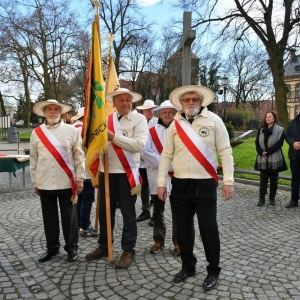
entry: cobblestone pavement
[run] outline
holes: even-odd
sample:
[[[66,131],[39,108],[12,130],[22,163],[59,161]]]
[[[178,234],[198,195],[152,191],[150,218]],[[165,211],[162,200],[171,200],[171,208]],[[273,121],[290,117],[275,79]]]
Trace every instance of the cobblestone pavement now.
[[[235,187],[235,198],[227,202],[222,201],[221,189],[218,189],[218,220],[221,243],[221,264],[222,270],[218,287],[206,293],[200,288],[205,277],[205,258],[199,234],[196,239],[195,254],[198,260],[196,276],[188,278],[184,283],[176,284],[172,283],[173,276],[180,270],[180,258],[174,257],[171,239],[171,216],[168,201],[166,208],[166,220],[168,225],[166,249],[155,255],[150,254],[149,249],[152,244],[152,228],[145,222],[138,223],[138,234],[135,263],[126,270],[117,270],[104,259],[89,262],[85,261],[85,255],[97,246],[97,238],[79,238],[80,259],[74,263],[68,263],[62,246],[60,254],[43,264],[37,262],[38,257],[45,251],[45,240],[39,200],[33,191],[29,176],[29,168],[26,168],[26,188],[21,187],[22,170],[17,170],[17,178],[12,177],[13,192],[9,193],[7,173],[0,173],[0,299],[107,299],[111,300],[124,299],[237,299],[300,299],[300,264],[299,260],[300,250],[300,208],[287,209],[284,207],[290,196],[289,191],[279,190],[276,199],[276,206],[272,207],[267,204],[261,207],[255,206],[258,199],[258,187],[253,185],[237,183]],[[121,254],[120,242],[122,225],[122,218],[118,210],[115,228],[114,259],[118,259]],[[139,198],[136,205],[137,215],[141,210],[141,202]],[[0,143],[0,152],[4,145]],[[63,237],[60,244],[64,245]]]

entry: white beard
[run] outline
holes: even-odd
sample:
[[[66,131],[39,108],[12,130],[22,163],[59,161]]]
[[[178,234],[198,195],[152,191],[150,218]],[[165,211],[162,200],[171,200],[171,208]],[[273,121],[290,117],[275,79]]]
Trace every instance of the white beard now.
[[[52,126],[58,123],[60,119],[60,116],[59,116],[55,118],[51,117],[53,118],[47,118],[47,124],[51,125]]]
[[[192,110],[187,108],[185,109],[184,110],[185,115],[188,116],[194,116],[198,115],[198,114],[200,111],[200,107],[198,107],[200,106],[196,107],[193,109]]]

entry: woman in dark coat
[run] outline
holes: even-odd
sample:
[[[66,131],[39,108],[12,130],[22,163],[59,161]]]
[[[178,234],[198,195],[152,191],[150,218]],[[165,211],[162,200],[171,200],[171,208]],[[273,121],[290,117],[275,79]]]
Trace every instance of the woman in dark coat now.
[[[273,111],[268,111],[266,114],[261,127],[258,131],[255,143],[256,145],[256,150],[258,154],[256,160],[254,168],[260,171],[260,175],[261,179],[260,181],[259,200],[257,204],[259,206],[264,205],[265,201],[265,196],[267,193],[268,181],[270,177],[270,191],[269,195],[270,205],[275,206],[275,197],[278,185],[278,174],[279,172],[287,170],[287,166],[284,158],[282,152],[282,148],[284,141],[284,130],[282,126],[278,123],[278,119],[277,114]]]

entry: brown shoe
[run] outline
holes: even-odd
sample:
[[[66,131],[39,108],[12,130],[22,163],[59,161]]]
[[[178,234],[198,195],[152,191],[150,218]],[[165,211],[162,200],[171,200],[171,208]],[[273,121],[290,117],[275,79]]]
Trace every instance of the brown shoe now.
[[[176,256],[180,256],[180,249],[178,245],[175,245],[174,248],[174,255]]]
[[[153,254],[156,254],[160,252],[160,250],[163,250],[164,249],[164,245],[163,245],[159,243],[155,242],[155,244],[150,248],[150,252]]]
[[[87,260],[95,260],[99,259],[103,257],[107,257],[108,255],[108,251],[106,250],[104,250],[98,247],[99,248],[97,248],[93,251],[87,254],[86,257]]]
[[[133,253],[127,252],[124,251],[121,256],[119,261],[115,264],[116,268],[123,269],[128,268],[134,260],[135,256]]]

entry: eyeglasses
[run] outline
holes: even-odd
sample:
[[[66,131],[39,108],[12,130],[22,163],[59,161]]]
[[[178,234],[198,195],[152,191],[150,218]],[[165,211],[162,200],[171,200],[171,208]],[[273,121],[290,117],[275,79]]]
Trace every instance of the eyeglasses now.
[[[201,98],[184,98],[186,99],[181,99],[181,101],[185,103],[189,103],[191,100],[193,103],[197,103],[200,99]]]
[[[174,116],[175,114],[176,113],[171,111],[169,112],[161,112],[160,115],[164,116],[168,116],[166,115],[170,116]]]

